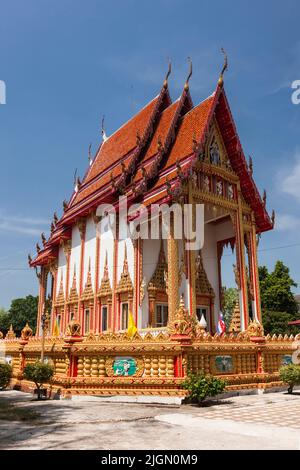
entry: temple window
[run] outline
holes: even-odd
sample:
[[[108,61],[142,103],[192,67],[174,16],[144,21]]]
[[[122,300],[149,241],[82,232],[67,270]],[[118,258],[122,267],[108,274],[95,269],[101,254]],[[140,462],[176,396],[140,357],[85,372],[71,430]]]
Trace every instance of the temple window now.
[[[155,326],[158,327],[163,327],[167,325],[168,317],[168,305],[166,304],[156,304],[156,322]]]
[[[168,268],[165,256],[163,240],[161,239],[160,249],[156,267],[154,272],[148,284],[149,312],[149,325],[152,327],[162,326],[164,313],[161,313],[161,307],[163,305],[167,305],[168,300],[167,289],[167,276]],[[157,317],[157,309],[160,311]]]
[[[133,284],[130,275],[128,266],[126,242],[124,245],[124,255],[123,270],[121,274],[120,280],[115,291],[117,295],[118,306],[120,314],[119,321],[119,329],[123,330],[128,328],[128,312],[132,311],[133,305]]]
[[[108,328],[108,307],[107,305],[103,305],[101,308],[101,329],[102,331],[106,331]]]
[[[217,143],[215,139],[213,139],[211,144],[210,147],[210,162],[213,164],[218,165],[221,163],[220,154],[219,148]]]
[[[121,326],[121,330],[126,330],[128,327],[128,315],[129,307],[127,302],[121,304],[121,317],[120,322]]]
[[[90,311],[89,309],[85,309],[84,314],[84,334],[87,334],[90,330]]]
[[[73,321],[75,317],[75,313],[72,311],[71,313],[70,311],[69,320],[69,321]]]

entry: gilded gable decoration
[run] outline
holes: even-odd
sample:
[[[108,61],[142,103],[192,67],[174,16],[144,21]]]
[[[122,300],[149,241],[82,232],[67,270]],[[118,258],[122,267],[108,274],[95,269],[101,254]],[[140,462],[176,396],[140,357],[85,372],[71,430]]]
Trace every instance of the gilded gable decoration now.
[[[155,270],[148,285],[148,292],[153,294],[157,291],[162,291],[166,292],[167,288],[167,276],[168,268],[164,251],[163,240],[161,240],[161,244],[160,249],[157,265]]]
[[[12,323],[6,335],[5,339],[15,339],[16,337],[16,335],[13,329]]]
[[[239,301],[237,301],[234,308],[230,324],[229,329],[228,331],[231,333],[238,333],[241,331],[241,327],[240,312]]]
[[[199,295],[208,295],[212,297],[216,296],[215,295],[214,291],[207,277],[204,267],[203,263],[202,254],[200,250],[198,257],[197,255],[196,264],[196,294]]]
[[[74,304],[78,303],[79,299],[78,293],[77,291],[76,272],[76,266],[74,263],[74,272],[72,284],[70,292],[68,298],[67,303],[70,304]]]
[[[55,302],[55,307],[63,307],[65,302],[65,298],[63,284],[63,272],[61,275],[60,285],[59,289]]]
[[[84,301],[94,300],[94,294],[92,285],[91,272],[91,266],[90,257],[89,259],[88,272],[85,287],[81,296],[81,300]]]
[[[124,255],[123,272],[121,273],[121,277],[115,292],[119,293],[129,292],[133,291],[133,284],[131,279],[130,276],[128,268],[127,249],[126,243],[125,241]]]
[[[112,291],[110,281],[108,267],[108,257],[107,252],[106,250],[105,259],[104,269],[103,276],[101,282],[100,287],[97,294],[98,297],[105,297],[110,296],[112,295]]]

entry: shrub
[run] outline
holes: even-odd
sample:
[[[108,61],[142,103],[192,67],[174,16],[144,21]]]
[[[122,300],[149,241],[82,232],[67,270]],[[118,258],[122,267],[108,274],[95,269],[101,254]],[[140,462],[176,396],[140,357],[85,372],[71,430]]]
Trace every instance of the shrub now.
[[[24,378],[31,381],[35,383],[37,390],[38,400],[41,399],[42,393],[42,387],[44,383],[48,383],[52,378],[54,373],[54,369],[52,365],[41,362],[42,361],[38,361],[33,364],[27,364],[24,369]]]
[[[12,373],[12,368],[9,364],[5,363],[0,363],[0,390],[5,389],[8,385],[10,381]]]
[[[196,402],[200,404],[207,398],[215,396],[223,392],[227,383],[223,380],[218,378],[210,375],[206,375],[202,372],[201,372],[197,374],[190,373],[187,378],[182,384],[183,388],[189,391],[189,398],[192,402]]]
[[[280,378],[284,383],[288,384],[288,393],[291,394],[295,385],[300,385],[300,365],[290,364],[289,365],[281,367],[279,370],[279,374]]]

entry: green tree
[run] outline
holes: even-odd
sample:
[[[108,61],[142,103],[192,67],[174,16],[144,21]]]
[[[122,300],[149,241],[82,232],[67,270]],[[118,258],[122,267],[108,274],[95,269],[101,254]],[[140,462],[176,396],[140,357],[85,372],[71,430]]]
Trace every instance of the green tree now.
[[[9,384],[11,378],[12,372],[12,368],[9,364],[5,363],[0,363],[0,390],[5,389]]]
[[[231,288],[233,287],[227,288],[225,287],[223,290],[223,311],[225,323],[227,328],[231,325],[230,324],[234,308],[238,299],[238,292],[236,288]]]
[[[184,389],[188,390],[189,394],[188,396],[190,401],[197,403],[201,405],[206,398],[215,396],[222,393],[226,386],[226,382],[220,378],[210,375],[206,375],[202,372],[196,374],[190,373],[187,378],[183,381],[182,386]]]
[[[42,388],[44,384],[50,382],[54,374],[54,367],[51,365],[37,360],[34,364],[27,364],[24,369],[23,374],[24,372],[24,378],[34,382],[37,388],[37,397],[39,401],[42,396]]]
[[[296,301],[291,289],[298,286],[290,276],[289,269],[282,261],[277,261],[273,272],[269,273],[268,270],[265,266],[259,267],[259,275],[261,295],[261,303],[263,309],[280,312],[286,312],[292,314],[296,314],[298,309]]]
[[[262,320],[265,334],[277,335],[282,334],[295,335],[299,333],[299,328],[296,326],[288,325],[289,322],[295,319],[294,315],[290,314],[286,312],[277,312],[266,310],[262,310]]]
[[[295,364],[289,364],[291,365],[284,366],[279,369],[279,374],[280,378],[284,383],[288,384],[288,392],[290,395],[293,391],[293,389],[296,385],[300,385],[300,366]]]
[[[2,308],[0,311],[0,330],[4,333],[6,333],[11,323],[17,336],[21,335],[21,331],[27,322],[35,333],[37,315],[38,301],[38,297],[36,296],[29,295],[24,298],[20,298],[12,300],[11,305],[7,313]]]
[[[0,308],[0,330],[3,334],[4,335],[6,334],[8,330],[10,325],[9,321],[9,317],[8,313],[4,308]]]
[[[261,297],[262,315],[264,329],[266,334],[296,334],[300,331],[295,327],[288,325],[288,322],[292,321],[298,318],[298,309],[296,301],[292,291],[292,287],[297,287],[297,285],[290,275],[288,266],[287,268],[282,261],[277,261],[273,271],[269,272],[266,266],[259,267],[259,276]]]

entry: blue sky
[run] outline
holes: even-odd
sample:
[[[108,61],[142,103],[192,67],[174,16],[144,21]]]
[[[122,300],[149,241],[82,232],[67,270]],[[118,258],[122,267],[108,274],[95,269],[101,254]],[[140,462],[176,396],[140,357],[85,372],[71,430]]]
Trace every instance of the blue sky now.
[[[300,284],[300,144],[299,139],[300,107],[291,103],[291,83],[300,78],[300,38],[298,18],[299,3],[295,0],[275,1],[218,1],[164,0],[156,1],[48,0],[2,1],[0,5],[0,79],[5,81],[7,89],[7,105],[0,105],[0,143],[1,173],[0,196],[0,305],[8,307],[12,298],[38,292],[35,275],[27,267],[27,252],[34,253],[39,234],[48,229],[54,210],[61,214],[62,201],[71,195],[75,167],[83,175],[87,165],[88,146],[91,141],[95,151],[100,139],[100,123],[102,114],[106,115],[106,130],[109,135],[157,93],[166,71],[168,56],[172,59],[173,71],[169,81],[173,99],[180,94],[188,68],[187,57],[192,56],[194,72],[191,81],[191,93],[196,104],[213,91],[223,59],[220,53],[220,46],[228,50],[229,68],[225,78],[225,87],[245,153],[253,156],[255,179],[260,190],[267,189],[267,207],[276,209],[278,225],[274,231],[264,234],[260,243],[259,262],[272,267],[277,259],[281,259],[290,267],[293,278]],[[233,283],[230,268],[233,260],[227,255],[224,264],[225,284]]]

